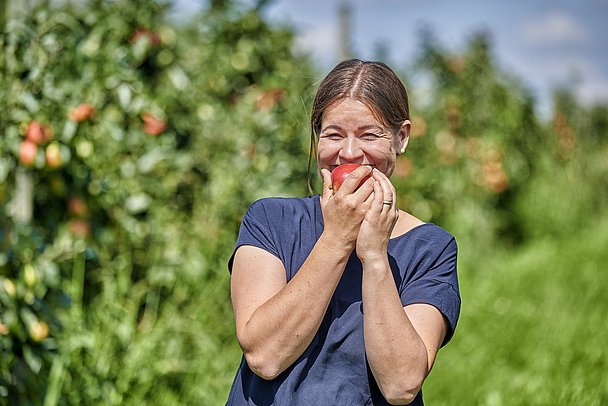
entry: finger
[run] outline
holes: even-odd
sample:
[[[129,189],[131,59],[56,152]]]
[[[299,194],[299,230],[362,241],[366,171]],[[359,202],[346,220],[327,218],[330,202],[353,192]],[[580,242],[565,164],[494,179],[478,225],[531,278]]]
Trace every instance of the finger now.
[[[375,180],[374,182],[373,199],[371,202],[371,209],[376,212],[379,213],[382,211],[383,207],[382,200],[383,202],[383,196],[384,194],[382,186],[379,182]]]
[[[363,201],[363,206],[367,211],[373,206],[375,186],[376,181],[371,178],[366,180],[362,186],[353,194],[357,199]]]
[[[396,193],[394,187],[388,178],[382,173],[376,169],[373,174],[374,178],[381,188],[382,192],[382,198],[380,204],[382,205],[382,209],[386,209],[388,211],[395,210],[396,206]]]
[[[373,197],[375,188],[376,181],[372,178],[368,178],[353,194],[357,200],[362,200],[367,203],[371,203],[373,201]]]
[[[321,169],[321,173],[323,180],[322,202],[327,202],[332,196],[333,194],[331,178],[331,174],[329,170],[325,169]]]

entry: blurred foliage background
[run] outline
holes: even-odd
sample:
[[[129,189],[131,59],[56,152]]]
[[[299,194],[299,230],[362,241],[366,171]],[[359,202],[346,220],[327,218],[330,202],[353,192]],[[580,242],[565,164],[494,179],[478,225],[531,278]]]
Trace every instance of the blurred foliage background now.
[[[175,405],[224,403],[240,358],[229,297],[228,263],[242,214],[253,201],[264,196],[301,196],[308,193],[309,110],[316,84],[324,74],[308,56],[294,52],[292,28],[270,24],[262,18],[263,0],[250,7],[231,1],[213,1],[186,22],[169,19],[170,2],[149,0],[93,0],[85,2],[37,2],[24,13],[9,13],[6,1],[0,2],[0,352],[0,405],[135,404]],[[552,116],[540,119],[535,100],[518,79],[496,65],[487,33],[473,35],[462,50],[446,49],[427,31],[420,36],[419,54],[414,68],[395,67],[410,87],[414,127],[408,152],[399,158],[394,178],[401,207],[454,233],[460,245],[459,267],[463,304],[459,329],[451,344],[442,351],[424,389],[429,404],[537,405],[574,404],[599,405],[608,403],[607,300],[608,222],[608,105],[579,105],[569,88],[555,89]],[[411,84],[416,75],[425,75],[431,85],[421,93]],[[318,178],[313,172],[312,182],[319,191]]]

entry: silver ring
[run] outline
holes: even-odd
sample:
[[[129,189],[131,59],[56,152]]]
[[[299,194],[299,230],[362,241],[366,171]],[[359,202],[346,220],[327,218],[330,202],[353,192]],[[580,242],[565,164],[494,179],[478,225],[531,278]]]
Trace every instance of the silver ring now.
[[[383,201],[383,205],[391,205],[394,203],[391,201]]]

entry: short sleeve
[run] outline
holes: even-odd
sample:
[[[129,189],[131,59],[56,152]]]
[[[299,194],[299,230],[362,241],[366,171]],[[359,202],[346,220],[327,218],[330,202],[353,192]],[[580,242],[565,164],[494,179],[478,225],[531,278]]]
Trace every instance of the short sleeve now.
[[[279,257],[279,251],[272,234],[268,216],[262,199],[253,203],[248,209],[243,217],[235,247],[235,248],[228,262],[229,271],[231,272],[236,251],[240,246],[247,245],[254,246],[265,250],[278,257]]]
[[[458,284],[457,273],[456,269],[457,263],[457,245],[453,237],[440,253],[434,262],[426,269],[418,272],[416,276],[410,280],[401,293],[401,301],[404,306],[416,303],[422,303],[429,304],[435,307],[445,316],[448,321],[449,327],[442,346],[448,343],[454,334],[460,313],[461,301]]]

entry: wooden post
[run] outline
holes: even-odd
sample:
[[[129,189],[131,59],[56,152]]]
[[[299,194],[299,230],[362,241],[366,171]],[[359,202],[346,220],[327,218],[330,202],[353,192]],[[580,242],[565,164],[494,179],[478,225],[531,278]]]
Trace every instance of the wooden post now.
[[[340,4],[339,9],[339,26],[340,30],[339,34],[340,50],[339,56],[341,60],[351,59],[353,54],[352,51],[350,33],[351,19],[352,21],[351,12],[351,4],[345,1]]]
[[[31,223],[33,212],[33,183],[31,174],[22,168],[17,168],[15,175],[15,189],[13,198],[11,202],[11,206],[10,210],[11,216],[16,223],[27,224]]]

